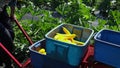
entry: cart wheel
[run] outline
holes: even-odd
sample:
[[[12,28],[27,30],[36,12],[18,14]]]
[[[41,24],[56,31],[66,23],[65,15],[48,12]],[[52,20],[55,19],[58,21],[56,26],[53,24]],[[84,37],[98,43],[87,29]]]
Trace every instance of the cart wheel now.
[[[88,68],[88,64],[84,63],[85,64],[82,64],[80,68]]]
[[[88,68],[93,68],[94,62],[94,57],[93,56],[89,56],[88,60],[87,58],[88,64]]]

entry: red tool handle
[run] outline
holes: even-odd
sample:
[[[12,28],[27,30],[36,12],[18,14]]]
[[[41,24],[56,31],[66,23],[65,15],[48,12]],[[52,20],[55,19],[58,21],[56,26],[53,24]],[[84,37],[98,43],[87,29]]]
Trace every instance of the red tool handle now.
[[[0,43],[0,47],[12,58],[15,63],[16,61],[16,64],[20,67],[22,67],[22,65],[11,53],[6,49],[2,43]]]
[[[27,40],[28,40],[30,44],[34,44],[33,43],[29,36],[28,35],[19,23],[17,19],[14,17],[15,22],[18,26],[22,32],[25,36]]]

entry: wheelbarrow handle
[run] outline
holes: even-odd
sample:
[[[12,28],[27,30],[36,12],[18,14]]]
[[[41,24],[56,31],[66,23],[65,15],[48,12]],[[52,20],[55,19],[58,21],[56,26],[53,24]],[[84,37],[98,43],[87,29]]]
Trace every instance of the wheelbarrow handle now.
[[[22,66],[22,65],[11,53],[6,49],[2,43],[0,43],[0,48],[1,48],[11,57],[14,62],[16,62],[17,65],[21,68]]]
[[[19,23],[17,19],[14,17],[13,17],[15,22],[22,32],[31,45],[34,43],[32,41],[26,32]]]

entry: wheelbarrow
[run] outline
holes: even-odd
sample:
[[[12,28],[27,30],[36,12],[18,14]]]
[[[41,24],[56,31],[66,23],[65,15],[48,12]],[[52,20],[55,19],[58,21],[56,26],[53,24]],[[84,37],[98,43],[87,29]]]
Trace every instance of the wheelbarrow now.
[[[94,53],[94,46],[93,45],[89,45],[87,49],[87,51],[82,61],[80,66],[78,67],[81,68],[111,68],[111,66],[106,65],[99,62],[95,62],[93,57]],[[10,52],[6,49],[2,43],[0,43],[0,46],[9,56],[18,66],[20,68],[32,68],[31,61],[31,60],[29,57],[24,63],[20,63]],[[14,20],[17,25],[24,35],[30,44],[31,46],[33,43],[32,41],[26,32],[23,28],[15,17],[13,17]]]
[[[94,45],[89,45],[87,48],[86,54],[84,56],[80,66],[78,67],[81,68],[113,68],[113,67],[99,62],[95,61],[93,57],[94,55]],[[0,43],[0,46],[11,58],[18,66],[20,68],[33,68],[31,64],[31,60],[29,57],[24,63],[20,63],[8,50]],[[30,38],[23,28],[22,28],[16,18],[14,19],[16,23],[25,36],[27,40],[28,40],[31,45],[33,44],[32,40]]]

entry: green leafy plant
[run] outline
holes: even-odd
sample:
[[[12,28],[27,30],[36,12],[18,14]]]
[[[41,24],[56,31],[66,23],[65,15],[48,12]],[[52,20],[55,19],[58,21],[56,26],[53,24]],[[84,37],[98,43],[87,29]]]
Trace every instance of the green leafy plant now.
[[[62,15],[65,16],[64,20],[68,23],[80,25],[84,26],[89,25],[88,21],[90,20],[94,20],[94,16],[90,13],[91,8],[82,3],[82,1],[80,0],[76,0],[78,1],[71,1],[67,3],[62,4],[57,7],[56,10],[57,11]]]

